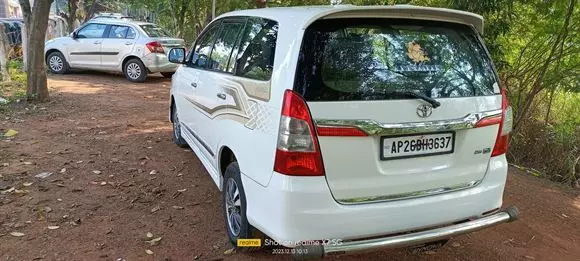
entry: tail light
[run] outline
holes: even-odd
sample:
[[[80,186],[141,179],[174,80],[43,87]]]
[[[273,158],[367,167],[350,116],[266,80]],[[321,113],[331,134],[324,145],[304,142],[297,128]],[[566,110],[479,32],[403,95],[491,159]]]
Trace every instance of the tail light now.
[[[494,148],[491,156],[497,156],[506,153],[508,149],[509,145],[509,134],[511,133],[513,126],[513,113],[512,109],[509,105],[507,94],[507,91],[504,87],[501,92],[502,96],[502,119],[500,123],[498,134]]]
[[[496,156],[504,154],[507,152],[509,145],[509,134],[511,133],[513,125],[513,114],[511,106],[509,106],[506,89],[505,88],[501,90],[502,100],[502,115],[495,117],[484,118],[477,123],[475,127],[482,127],[492,125],[499,124],[499,128],[498,133],[494,147],[491,156]]]
[[[156,42],[150,42],[146,44],[147,49],[148,48],[150,52],[155,53],[165,53],[163,47],[159,42],[155,41]]]
[[[285,90],[279,129],[278,139],[274,167],[274,171],[282,174],[294,176],[320,176],[324,175],[323,163],[313,122],[307,105],[303,98],[296,93],[290,90]]]

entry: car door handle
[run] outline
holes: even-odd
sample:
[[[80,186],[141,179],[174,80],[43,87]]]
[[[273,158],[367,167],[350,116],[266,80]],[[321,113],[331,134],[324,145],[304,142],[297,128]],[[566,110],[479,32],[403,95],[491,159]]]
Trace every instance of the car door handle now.
[[[102,42],[98,41],[95,41],[94,44],[100,44]]]
[[[190,84],[193,88],[197,88],[197,83],[193,82]]]
[[[132,45],[134,44],[130,42],[126,42],[125,45]]]
[[[219,98],[223,100],[227,99],[226,98],[226,94],[222,93],[218,93],[217,96]]]

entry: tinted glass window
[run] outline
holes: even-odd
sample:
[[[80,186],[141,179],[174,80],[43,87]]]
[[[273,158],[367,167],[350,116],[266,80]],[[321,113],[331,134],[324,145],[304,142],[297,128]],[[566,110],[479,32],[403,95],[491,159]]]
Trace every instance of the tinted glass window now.
[[[134,29],[130,27],[129,27],[126,38],[129,39],[134,39],[136,37],[136,33]]]
[[[491,62],[475,32],[469,27],[455,24],[431,22],[427,23],[409,20],[365,19],[320,20],[308,28],[305,34],[300,55],[295,85],[295,89],[310,101],[370,100],[401,99],[410,98],[400,92],[412,91],[434,98],[494,95],[493,85],[496,81]]]
[[[149,37],[170,37],[169,33],[168,33],[154,24],[143,24],[145,25],[140,25],[140,26],[145,32]]]
[[[236,23],[224,22],[221,26],[222,28],[216,40],[212,50],[210,63],[209,68],[215,70],[223,71],[227,71],[228,62],[234,46],[236,45],[238,37],[243,26],[243,23]]]
[[[276,44],[278,26],[277,22],[265,19],[257,18],[250,18],[245,27],[240,44],[239,51],[237,56],[235,74],[242,77],[260,80],[269,80],[272,73]]]
[[[215,39],[219,26],[213,26],[210,28],[201,35],[194,48],[194,52],[192,53],[191,62],[191,66],[205,68],[208,62],[211,51],[211,47],[213,46]]]
[[[124,26],[120,26],[112,25],[109,32],[109,38],[114,38],[121,39],[126,38],[126,37],[129,27]]]
[[[77,37],[80,38],[102,38],[104,33],[107,26],[108,25],[102,24],[89,24],[84,27],[77,33]]]

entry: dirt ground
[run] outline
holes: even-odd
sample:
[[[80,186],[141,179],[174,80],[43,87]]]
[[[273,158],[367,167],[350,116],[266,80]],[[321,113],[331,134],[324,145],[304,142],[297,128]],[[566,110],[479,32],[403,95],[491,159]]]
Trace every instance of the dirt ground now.
[[[268,250],[257,253],[226,255],[227,246],[223,217],[220,210],[220,193],[198,160],[191,152],[174,146],[171,139],[171,126],[167,119],[169,81],[160,77],[151,78],[144,84],[131,84],[119,75],[78,73],[71,75],[50,77],[52,101],[0,118],[0,130],[14,129],[20,132],[12,139],[0,141],[0,254],[0,261],[21,260],[290,260],[289,256],[272,255]],[[419,254],[411,254],[404,250],[386,250],[372,253],[339,257],[333,260],[580,260],[580,193],[512,169],[505,194],[505,205],[516,204],[521,210],[521,220],[453,239],[442,249]],[[34,177],[44,172],[53,173],[45,178]]]

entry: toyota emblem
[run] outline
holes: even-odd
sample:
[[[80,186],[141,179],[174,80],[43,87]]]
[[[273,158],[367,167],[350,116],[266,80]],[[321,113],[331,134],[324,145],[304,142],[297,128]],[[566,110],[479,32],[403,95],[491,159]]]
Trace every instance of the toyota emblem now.
[[[416,112],[418,116],[422,118],[426,118],[430,116],[431,116],[433,107],[431,105],[427,104],[422,104],[418,106]]]

